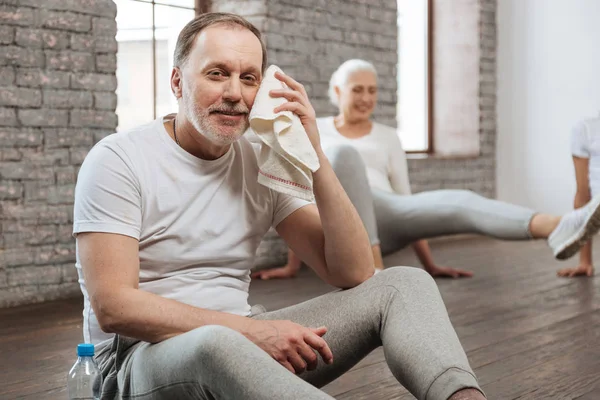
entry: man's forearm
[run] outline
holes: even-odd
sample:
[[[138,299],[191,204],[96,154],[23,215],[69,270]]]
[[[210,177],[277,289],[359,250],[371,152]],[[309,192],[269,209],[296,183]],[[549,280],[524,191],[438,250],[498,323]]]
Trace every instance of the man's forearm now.
[[[250,320],[245,317],[210,310],[202,309],[137,289],[129,288],[122,288],[116,295],[114,291],[104,294],[97,294],[103,300],[94,308],[102,329],[109,333],[114,333],[152,343],[159,342],[205,325],[219,325],[228,327],[243,333]]]
[[[317,204],[325,237],[325,257],[328,269],[332,275],[340,276],[348,280],[349,286],[353,286],[363,281],[372,275],[374,271],[373,259],[370,242],[363,223],[335,174],[328,160],[322,151],[318,150],[321,167],[313,176],[314,180],[314,191]]]

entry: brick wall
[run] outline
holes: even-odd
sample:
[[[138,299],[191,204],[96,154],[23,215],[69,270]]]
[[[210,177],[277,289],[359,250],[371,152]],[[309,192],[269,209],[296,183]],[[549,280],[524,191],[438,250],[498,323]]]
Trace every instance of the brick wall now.
[[[93,143],[116,129],[116,41],[115,4],[110,0],[3,0],[0,5],[0,209],[1,220],[0,259],[0,307],[47,300],[79,294],[74,262],[74,241],[71,236],[73,193],[78,168]]]

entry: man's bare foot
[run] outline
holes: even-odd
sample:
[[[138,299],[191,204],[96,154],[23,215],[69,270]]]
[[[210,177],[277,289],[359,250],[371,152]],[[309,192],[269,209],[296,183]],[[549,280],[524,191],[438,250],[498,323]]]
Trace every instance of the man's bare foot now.
[[[475,389],[470,388],[468,389],[463,389],[453,394],[448,400],[484,400],[486,399],[484,395],[479,391]]]
[[[277,268],[261,270],[254,273],[250,276],[254,279],[268,280],[271,279],[286,279],[295,277],[299,269],[297,269],[289,265],[285,265],[287,266]]]
[[[594,269],[593,265],[589,264],[580,264],[576,267],[572,268],[565,268],[556,272],[559,277],[570,277],[583,276],[592,277],[594,274]]]

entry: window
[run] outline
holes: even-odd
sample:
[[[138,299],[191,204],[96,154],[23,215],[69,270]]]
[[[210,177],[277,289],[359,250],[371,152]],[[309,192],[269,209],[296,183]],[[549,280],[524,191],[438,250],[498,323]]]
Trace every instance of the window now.
[[[430,0],[398,0],[398,10],[398,90],[397,119],[398,132],[404,148],[407,152],[433,152],[433,146],[431,135],[431,128],[430,61],[430,25]]]
[[[119,46],[117,56],[117,92],[118,103],[116,112],[118,116],[118,132],[148,122],[156,117],[177,111],[177,102],[171,92],[169,81],[172,68],[172,57],[178,34],[185,24],[195,17],[201,2],[197,0],[115,0],[117,7],[117,40]]]

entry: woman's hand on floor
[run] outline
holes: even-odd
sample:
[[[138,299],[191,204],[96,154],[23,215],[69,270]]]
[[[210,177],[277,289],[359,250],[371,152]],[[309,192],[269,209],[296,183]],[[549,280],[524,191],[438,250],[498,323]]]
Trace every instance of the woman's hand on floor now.
[[[425,269],[432,277],[460,278],[465,277],[471,277],[474,275],[473,272],[468,271],[449,267],[437,266],[433,266]]]
[[[271,279],[286,279],[295,277],[298,271],[299,270],[289,265],[285,265],[285,266],[277,268],[270,269],[266,269],[255,272],[251,275],[252,279],[268,280]]]
[[[594,268],[592,264],[582,263],[577,266],[573,268],[565,268],[557,271],[557,275],[561,277],[568,277],[585,276],[590,277],[594,275]]]

